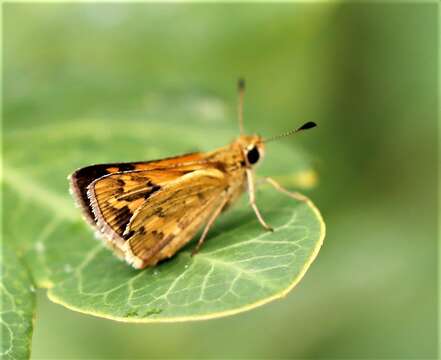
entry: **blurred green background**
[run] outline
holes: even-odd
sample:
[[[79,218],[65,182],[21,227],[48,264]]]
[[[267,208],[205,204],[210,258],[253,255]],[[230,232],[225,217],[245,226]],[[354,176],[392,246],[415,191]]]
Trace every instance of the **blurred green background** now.
[[[313,119],[320,127],[307,135],[284,140],[302,145],[314,158],[320,184],[309,194],[321,210],[327,224],[326,243],[302,283],[285,299],[237,316],[204,322],[143,325],[125,324],[78,314],[48,301],[42,289],[39,293],[32,352],[34,358],[362,358],[435,358],[437,349],[437,109],[438,43],[437,4],[358,4],[326,3],[305,4],[8,4],[4,5],[4,49],[4,127],[13,123],[15,128],[92,117],[124,119],[141,118],[154,109],[164,111],[164,121],[168,120],[167,109],[172,107],[205,119],[227,118],[235,126],[236,80],[240,74],[248,81],[245,107],[246,129],[264,134],[274,134]],[[208,103],[192,101],[199,96],[209,99]]]

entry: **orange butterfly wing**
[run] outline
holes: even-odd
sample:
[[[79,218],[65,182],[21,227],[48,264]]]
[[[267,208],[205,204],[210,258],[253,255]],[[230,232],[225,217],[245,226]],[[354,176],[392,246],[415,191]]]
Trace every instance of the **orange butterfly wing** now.
[[[210,163],[206,154],[191,154],[169,159],[138,163],[96,165],[77,170],[71,177],[71,186],[89,222],[96,226],[105,239],[108,246],[112,247],[118,255],[123,256],[137,268],[154,265],[159,261],[172,255],[189,241],[220,203],[222,193],[227,189],[227,174],[220,170],[218,163]]]

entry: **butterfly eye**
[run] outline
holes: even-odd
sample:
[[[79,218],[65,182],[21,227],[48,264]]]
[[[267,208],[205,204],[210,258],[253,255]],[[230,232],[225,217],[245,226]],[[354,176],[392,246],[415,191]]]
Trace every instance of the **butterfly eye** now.
[[[247,159],[249,164],[253,164],[257,163],[260,157],[259,151],[258,150],[256,146],[255,146],[248,151],[247,155]]]

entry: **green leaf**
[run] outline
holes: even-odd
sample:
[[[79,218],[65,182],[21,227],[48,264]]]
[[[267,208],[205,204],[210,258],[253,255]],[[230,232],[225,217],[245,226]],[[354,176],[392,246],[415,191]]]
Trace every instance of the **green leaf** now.
[[[28,273],[26,269],[20,261],[15,252],[7,245],[2,247],[2,252],[0,260],[1,272],[0,290],[1,304],[0,313],[1,329],[0,356],[4,359],[21,359],[28,358],[30,354],[30,347],[33,324],[33,317],[35,305],[35,291]]]
[[[269,188],[257,192],[258,204],[266,220],[277,230],[273,233],[264,232],[245,198],[216,223],[199,254],[190,258],[191,244],[172,259],[154,268],[140,271],[131,268],[94,240],[93,233],[84,222],[68,193],[67,175],[77,168],[91,163],[148,160],[199,150],[209,150],[232,141],[238,134],[223,117],[207,122],[189,121],[193,114],[183,111],[178,113],[158,111],[148,114],[147,119],[83,119],[72,121],[49,122],[36,125],[7,124],[5,131],[5,156],[3,176],[5,209],[13,209],[5,215],[5,239],[14,239],[14,246],[19,248],[37,286],[49,288],[49,297],[54,301],[81,312],[124,321],[172,321],[215,317],[244,311],[284,295],[298,282],[317,253],[324,236],[324,224],[318,211],[310,202],[300,203]],[[293,181],[303,174],[313,174],[308,157],[302,152],[282,143],[275,143],[268,147],[266,159],[257,174],[286,175]],[[186,121],[177,122],[172,118],[181,118]],[[163,122],[156,121],[160,116],[165,118]]]

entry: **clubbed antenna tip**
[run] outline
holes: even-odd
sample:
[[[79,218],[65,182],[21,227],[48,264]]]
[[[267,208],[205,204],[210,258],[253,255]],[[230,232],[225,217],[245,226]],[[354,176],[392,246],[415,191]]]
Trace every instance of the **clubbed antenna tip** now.
[[[239,91],[243,91],[245,88],[245,79],[241,77],[241,78],[238,79],[238,89]]]
[[[295,131],[300,131],[309,129],[313,128],[317,126],[317,124],[313,122],[308,122],[304,124]]]

